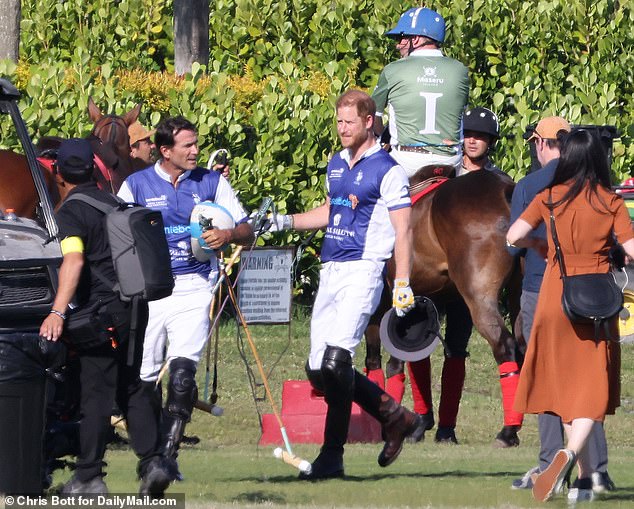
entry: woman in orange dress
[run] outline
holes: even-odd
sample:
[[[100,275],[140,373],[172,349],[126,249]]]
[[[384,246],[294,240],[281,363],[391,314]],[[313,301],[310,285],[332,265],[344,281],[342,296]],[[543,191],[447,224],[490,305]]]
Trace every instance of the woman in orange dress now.
[[[596,341],[593,325],[573,324],[564,313],[561,305],[562,287],[561,273],[556,260],[550,225],[549,195],[552,191],[556,229],[568,275],[592,273],[607,273],[610,269],[608,253],[614,243],[613,233],[630,258],[634,258],[634,241],[631,222],[622,198],[611,191],[607,158],[600,139],[590,131],[576,130],[563,137],[561,155],[552,183],[538,195],[509,230],[506,241],[511,245],[534,248],[546,253],[546,243],[529,235],[543,220],[547,228],[547,265],[537,304],[535,318],[515,400],[515,410],[526,413],[552,413],[561,417],[567,436],[567,448],[558,451],[549,467],[534,480],[533,496],[543,502],[560,490],[576,460],[578,467],[578,489],[570,490],[569,497],[591,497],[591,470],[587,464],[586,443],[594,421],[603,422],[606,414],[613,414],[620,403],[620,344],[610,339],[618,337],[617,317],[610,323],[611,337]]]

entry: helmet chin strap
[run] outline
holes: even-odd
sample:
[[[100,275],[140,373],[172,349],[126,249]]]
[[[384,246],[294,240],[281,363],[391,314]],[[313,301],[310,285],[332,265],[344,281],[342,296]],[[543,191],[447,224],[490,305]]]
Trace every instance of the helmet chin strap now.
[[[408,52],[408,56],[416,49],[413,44],[413,38],[408,38],[408,45],[409,43]]]
[[[415,50],[424,48],[428,46],[437,46],[436,42],[425,37],[423,43],[416,46],[415,47],[413,41],[414,37],[410,37],[408,40],[409,44],[408,52],[408,56]]]

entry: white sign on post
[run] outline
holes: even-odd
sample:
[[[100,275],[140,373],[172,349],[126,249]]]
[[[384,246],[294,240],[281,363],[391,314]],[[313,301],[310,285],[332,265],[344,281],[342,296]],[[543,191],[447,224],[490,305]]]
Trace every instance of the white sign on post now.
[[[264,247],[255,249],[247,256],[243,256],[241,270],[238,280],[238,304],[247,323],[290,323],[291,304],[293,247],[283,248],[274,248]]]

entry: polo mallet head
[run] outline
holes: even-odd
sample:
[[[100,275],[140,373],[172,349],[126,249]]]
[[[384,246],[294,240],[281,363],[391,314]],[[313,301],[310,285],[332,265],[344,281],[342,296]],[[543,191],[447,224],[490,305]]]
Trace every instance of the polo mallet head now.
[[[194,405],[194,408],[203,411],[212,415],[216,417],[221,417],[224,413],[224,409],[216,404],[210,403],[204,402],[206,401],[197,400]]]
[[[306,474],[310,474],[312,470],[312,465],[307,461],[302,459],[295,455],[289,453],[285,450],[279,447],[272,451],[275,457],[282,460],[283,462],[296,468],[301,472]]]
[[[215,171],[221,171],[228,164],[229,154],[227,149],[222,148],[214,151],[211,155],[207,165],[207,169],[212,170],[214,165],[219,165],[220,167]]]

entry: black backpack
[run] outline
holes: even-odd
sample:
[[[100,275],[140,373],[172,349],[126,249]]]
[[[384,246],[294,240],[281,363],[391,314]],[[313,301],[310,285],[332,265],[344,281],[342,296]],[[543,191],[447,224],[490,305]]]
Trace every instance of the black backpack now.
[[[117,278],[116,282],[111,281],[100,271],[91,265],[90,270],[96,277],[117,294],[122,301],[132,302],[131,317],[127,363],[132,366],[133,361],[139,314],[138,306],[140,300],[150,301],[160,299],[171,295],[174,285],[169,250],[165,234],[162,216],[159,211],[136,205],[126,203],[115,197],[118,203],[113,205],[83,194],[76,193],[66,199],[65,203],[73,200],[83,202],[104,213],[104,223],[110,247],[113,264]],[[68,317],[67,329],[70,329],[72,316]],[[92,324],[97,318],[91,315],[88,320]],[[79,319],[78,327],[84,323]]]
[[[91,271],[105,284],[118,294],[122,301],[130,301],[137,297],[147,301],[157,300],[171,295],[174,285],[169,250],[164,230],[164,223],[160,212],[144,207],[125,203],[117,198],[118,204],[112,205],[83,194],[76,193],[67,198],[66,202],[73,200],[84,202],[105,214],[105,225],[117,280],[115,285],[92,266]]]

